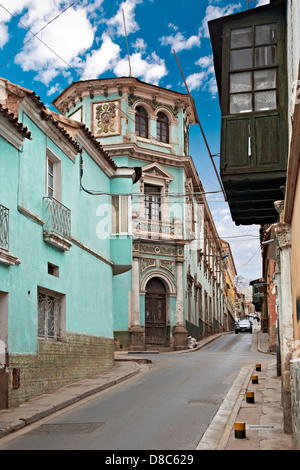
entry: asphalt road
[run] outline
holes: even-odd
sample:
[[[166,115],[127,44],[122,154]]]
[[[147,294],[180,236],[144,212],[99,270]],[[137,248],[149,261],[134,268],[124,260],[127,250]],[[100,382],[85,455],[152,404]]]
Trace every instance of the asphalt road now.
[[[2,444],[0,440],[0,450],[169,450],[191,450],[195,449],[242,367],[253,364],[263,355],[251,350],[253,335],[245,333],[240,335],[228,334],[203,350],[180,354],[168,353],[148,355],[153,363],[136,377],[113,387],[35,424],[27,427],[25,431],[15,433]]]

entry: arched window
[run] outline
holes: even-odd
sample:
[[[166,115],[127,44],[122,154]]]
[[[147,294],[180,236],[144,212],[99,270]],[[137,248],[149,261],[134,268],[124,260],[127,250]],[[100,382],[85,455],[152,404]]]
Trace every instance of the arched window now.
[[[136,135],[143,137],[148,138],[148,115],[145,109],[141,106],[137,106],[136,108],[135,119],[135,125]]]
[[[163,112],[159,112],[157,115],[157,140],[161,142],[168,143],[169,143],[169,121],[167,116]]]

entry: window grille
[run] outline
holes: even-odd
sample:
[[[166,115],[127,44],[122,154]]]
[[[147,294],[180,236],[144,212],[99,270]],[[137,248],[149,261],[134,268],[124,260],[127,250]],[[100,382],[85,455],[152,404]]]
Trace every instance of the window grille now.
[[[0,248],[4,249],[8,251],[9,249],[9,209],[4,206],[0,204]]]
[[[61,297],[50,294],[39,292],[38,295],[38,337],[46,339],[53,339],[57,340],[61,339],[61,304],[62,302]]]

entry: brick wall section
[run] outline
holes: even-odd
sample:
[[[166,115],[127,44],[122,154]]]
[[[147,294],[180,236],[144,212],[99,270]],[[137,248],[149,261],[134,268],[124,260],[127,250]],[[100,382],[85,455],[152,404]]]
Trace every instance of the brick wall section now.
[[[114,364],[114,340],[109,338],[92,336],[79,334],[68,333],[66,342],[47,341],[39,340],[38,351],[38,355],[31,355],[15,354],[9,355],[9,376],[8,407],[11,408],[29,399],[46,392],[52,391],[62,386],[97,374],[112,368]],[[17,373],[19,376],[19,388],[13,388],[13,382],[15,382]]]

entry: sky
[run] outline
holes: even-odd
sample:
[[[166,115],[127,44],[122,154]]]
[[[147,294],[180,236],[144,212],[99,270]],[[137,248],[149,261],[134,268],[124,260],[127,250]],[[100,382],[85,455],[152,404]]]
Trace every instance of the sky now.
[[[124,16],[130,57],[131,74],[140,80],[183,93],[187,92],[173,50],[176,54],[190,93],[195,100],[198,116],[217,169],[219,169],[220,135],[220,111],[218,95],[214,73],[212,52],[207,23],[210,20],[267,4],[268,0],[209,0],[7,0],[0,0],[0,76],[35,92],[47,107],[55,110],[51,104],[55,97],[74,81],[130,75],[124,21]],[[224,198],[199,126],[197,123],[190,128],[190,152],[205,190],[207,199],[219,236],[230,243],[238,276],[243,288],[244,279],[253,280],[262,276],[258,226],[236,226],[231,218],[229,207]]]

